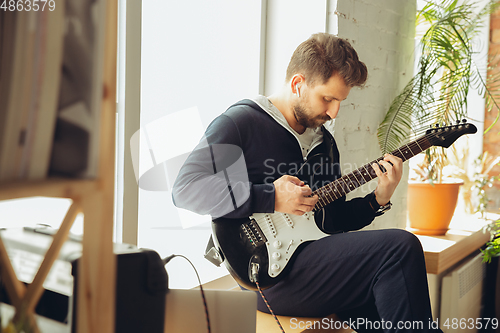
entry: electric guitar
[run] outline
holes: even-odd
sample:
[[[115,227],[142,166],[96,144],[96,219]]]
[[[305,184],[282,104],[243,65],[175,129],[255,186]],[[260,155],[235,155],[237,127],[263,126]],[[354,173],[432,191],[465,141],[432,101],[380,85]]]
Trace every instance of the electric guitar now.
[[[247,289],[256,290],[255,277],[257,277],[260,287],[265,289],[277,283],[285,274],[287,265],[300,245],[330,235],[318,227],[315,221],[318,214],[324,214],[323,208],[328,204],[377,177],[375,171],[370,165],[384,159],[381,157],[369,163],[314,191],[312,195],[318,195],[319,199],[312,212],[308,212],[301,216],[276,212],[271,214],[257,213],[247,218],[237,219],[218,218],[213,220],[212,227],[214,242],[229,272],[238,283]],[[437,127],[428,129],[424,135],[413,141],[390,153],[405,161],[432,146],[439,146],[447,148],[462,135],[476,133],[478,128],[464,121],[451,126]]]

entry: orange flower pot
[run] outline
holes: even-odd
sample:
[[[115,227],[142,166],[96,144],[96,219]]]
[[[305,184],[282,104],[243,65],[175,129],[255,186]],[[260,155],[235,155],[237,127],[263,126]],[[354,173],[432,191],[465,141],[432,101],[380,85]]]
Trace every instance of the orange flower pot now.
[[[461,180],[456,182],[442,183],[433,183],[435,184],[416,182],[409,182],[408,187],[408,210],[410,223],[410,227],[414,233],[424,235],[444,235],[448,229],[456,207],[459,192],[459,188],[463,183]]]

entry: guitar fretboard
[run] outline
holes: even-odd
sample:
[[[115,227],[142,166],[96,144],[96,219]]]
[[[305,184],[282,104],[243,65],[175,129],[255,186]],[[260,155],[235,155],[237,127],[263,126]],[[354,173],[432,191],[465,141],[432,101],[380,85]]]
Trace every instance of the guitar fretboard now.
[[[378,177],[371,165],[384,159],[381,157],[371,162],[366,164],[352,172],[343,176],[313,192],[312,195],[318,195],[319,199],[315,206],[314,211],[318,210],[337,199],[338,199],[357,188]],[[390,153],[395,156],[401,158],[403,162],[407,160],[432,146],[432,145],[425,135],[416,140],[404,145]]]

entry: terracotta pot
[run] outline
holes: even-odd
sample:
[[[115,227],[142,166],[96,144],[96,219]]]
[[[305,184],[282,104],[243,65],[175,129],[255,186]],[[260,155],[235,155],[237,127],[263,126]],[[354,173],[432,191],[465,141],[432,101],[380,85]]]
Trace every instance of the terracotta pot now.
[[[444,235],[448,229],[456,207],[459,191],[459,187],[464,183],[461,181],[445,183],[433,183],[435,184],[416,182],[409,182],[408,187],[408,207],[410,226],[415,234],[428,235]]]

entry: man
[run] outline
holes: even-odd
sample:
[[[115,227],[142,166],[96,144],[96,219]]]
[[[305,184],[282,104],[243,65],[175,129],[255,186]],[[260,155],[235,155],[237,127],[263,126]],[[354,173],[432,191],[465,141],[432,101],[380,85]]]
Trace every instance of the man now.
[[[320,32],[312,36],[295,50],[288,66],[285,83],[280,91],[268,97],[261,96],[236,103],[208,126],[205,139],[189,157],[181,170],[174,186],[173,199],[177,206],[202,214],[210,214],[215,218],[235,219],[247,217],[253,214],[280,212],[299,216],[312,211],[318,202],[318,196],[312,191],[340,177],[339,155],[335,140],[322,124],[336,117],[342,101],[346,99],[352,87],[364,85],[367,77],[367,70],[348,41]],[[336,313],[359,332],[380,331],[392,332],[408,330],[408,325],[416,322],[415,331],[430,331],[432,321],[423,253],[418,239],[404,230],[383,230],[352,232],[370,224],[374,218],[390,207],[390,199],[402,176],[402,161],[394,156],[386,154],[381,162],[372,166],[379,178],[375,191],[361,198],[346,200],[344,196],[327,205],[315,224],[333,235],[304,244],[295,253],[284,278],[264,292],[274,312],[281,315],[321,317]],[[305,159],[320,158],[320,173],[301,166]],[[269,312],[263,300],[259,299],[258,310]]]

